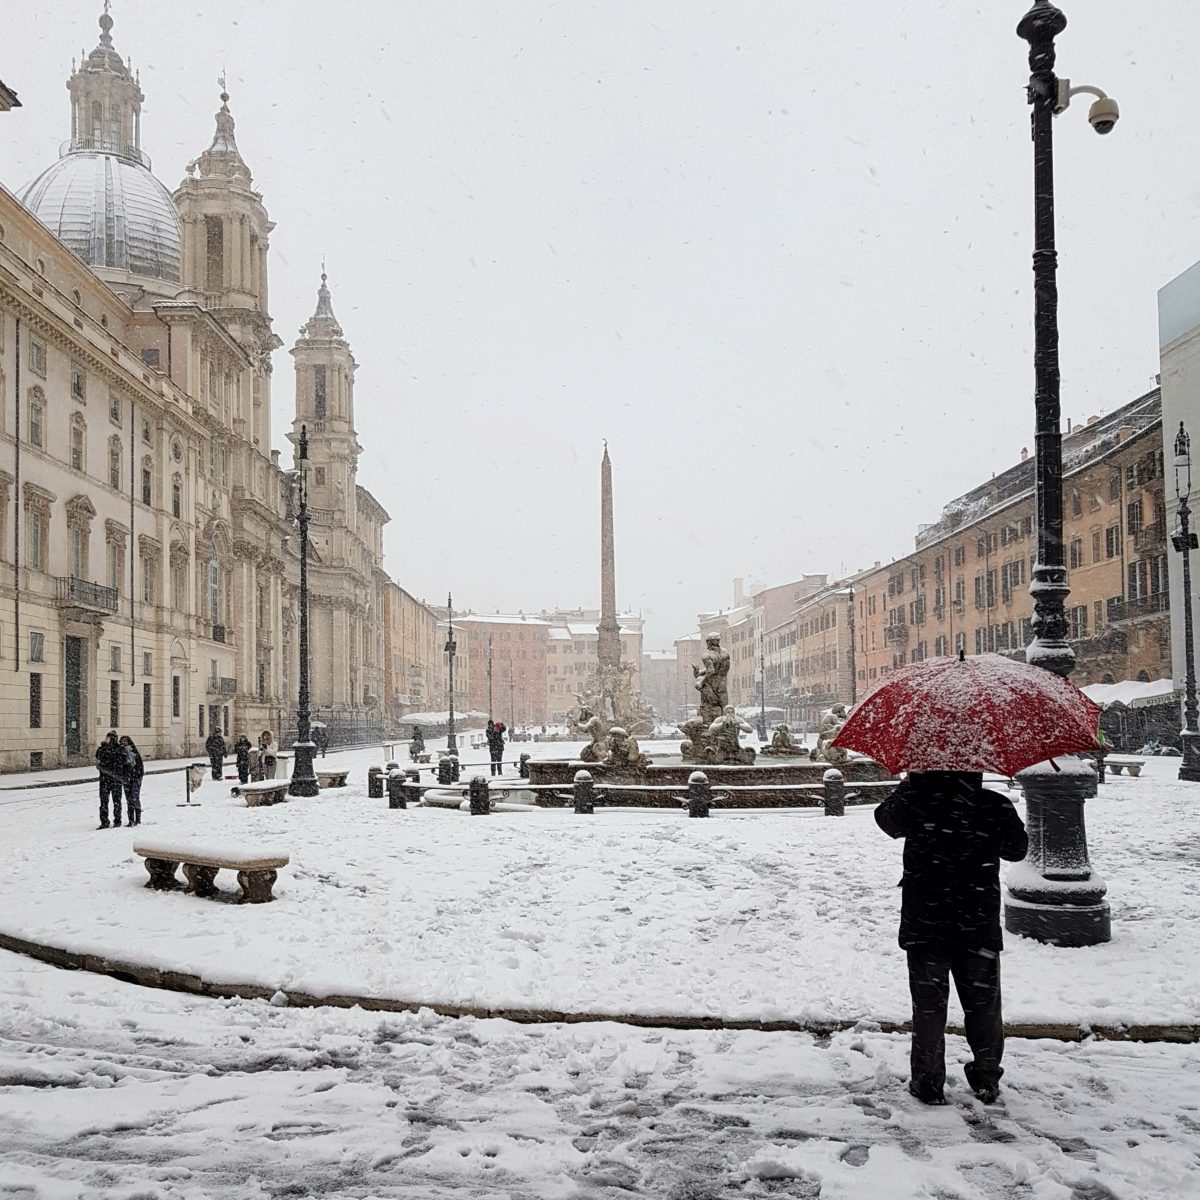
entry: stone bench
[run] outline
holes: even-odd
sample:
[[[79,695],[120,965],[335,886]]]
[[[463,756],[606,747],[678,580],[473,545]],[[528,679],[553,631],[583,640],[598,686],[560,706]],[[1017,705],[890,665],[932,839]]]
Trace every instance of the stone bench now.
[[[349,770],[323,770],[319,769],[315,771],[320,789],[333,788],[343,788],[347,786]]]
[[[416,761],[422,764],[426,764],[430,763],[432,757],[431,753],[421,753],[416,756]]]
[[[1126,768],[1131,777],[1139,777],[1143,765],[1141,761],[1127,760],[1115,760],[1111,758],[1106,758],[1106,769],[1119,777]]]
[[[182,863],[188,891],[200,897],[210,897],[220,894],[214,880],[219,869],[235,870],[241,890],[241,903],[264,903],[273,900],[272,890],[279,868],[288,864],[290,855],[275,848],[232,848],[184,840],[175,842],[164,840],[135,841],[133,850],[144,858],[149,880],[145,886],[157,890],[176,890],[182,885],[175,874],[176,867]]]
[[[246,783],[232,789],[232,794],[242,796],[245,800],[247,807],[270,805],[287,801],[290,782],[287,778]]]

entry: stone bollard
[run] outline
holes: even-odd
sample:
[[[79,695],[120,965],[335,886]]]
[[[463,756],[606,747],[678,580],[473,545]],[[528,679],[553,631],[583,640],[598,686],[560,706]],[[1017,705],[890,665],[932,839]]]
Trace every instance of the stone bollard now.
[[[389,772],[396,769],[400,769],[400,764],[395,760],[393,759],[386,762],[384,772]]]
[[[701,771],[695,771],[690,774],[688,782],[688,816],[695,818],[707,818],[710,814],[711,789],[707,775]]]
[[[461,774],[461,765],[460,760],[457,754],[452,754],[447,757],[447,761],[450,763],[451,775],[451,782],[456,783],[460,782]]]
[[[528,753],[522,753],[519,758],[519,774],[521,778],[528,779],[529,775],[528,763],[531,757]]]
[[[407,798],[405,792],[405,778],[402,772],[398,770],[393,770],[388,773],[386,782],[389,806],[390,809],[407,809]]]
[[[843,817],[845,813],[845,801],[844,774],[839,770],[832,768],[825,771],[823,775],[824,791],[824,812],[827,817]]]
[[[595,796],[593,775],[588,771],[581,769],[574,774],[574,813],[581,815],[593,815]]]
[[[488,788],[488,782],[485,776],[475,775],[469,782],[470,815],[487,815],[491,812]]]
[[[413,784],[419,784],[420,780],[420,770],[414,767],[404,768],[404,774],[407,781]]]
[[[384,793],[383,770],[377,766],[373,766],[369,769],[368,776],[368,798],[382,798]]]
[[[454,765],[449,756],[439,759],[437,766],[437,780],[440,785],[448,785],[455,782],[454,775]]]

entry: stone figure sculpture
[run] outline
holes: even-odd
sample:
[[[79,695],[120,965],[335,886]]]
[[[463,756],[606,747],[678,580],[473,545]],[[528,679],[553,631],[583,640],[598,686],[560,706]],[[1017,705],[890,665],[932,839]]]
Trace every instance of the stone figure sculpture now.
[[[822,719],[819,727],[817,743],[812,755],[814,760],[822,760],[834,765],[840,765],[847,761],[848,755],[846,751],[831,744],[848,719],[847,706],[840,702],[834,704]]]
[[[785,723],[781,723],[775,727],[769,749],[763,753],[773,756],[808,756],[808,749],[795,743],[789,726]]]
[[[728,702],[727,679],[730,667],[730,655],[720,647],[720,637],[716,634],[709,634],[706,639],[706,651],[702,659],[702,667],[692,666],[696,682],[695,686],[700,694],[700,717],[711,722],[721,715]]]
[[[755,760],[756,754],[754,748],[741,746],[740,733],[753,733],[753,727],[738,715],[732,705],[726,705],[721,715],[710,724],[708,736],[708,752],[710,756],[705,760],[717,764],[751,765]]]
[[[625,729],[619,726],[613,726],[608,733],[608,752],[603,761],[604,765],[616,767],[643,767],[650,763],[649,758],[642,754],[636,740],[631,737]]]
[[[574,727],[588,737],[591,741],[581,750],[580,759],[585,762],[594,763],[602,761],[607,751],[607,735],[604,723],[586,704],[580,707],[578,720],[573,722]]]

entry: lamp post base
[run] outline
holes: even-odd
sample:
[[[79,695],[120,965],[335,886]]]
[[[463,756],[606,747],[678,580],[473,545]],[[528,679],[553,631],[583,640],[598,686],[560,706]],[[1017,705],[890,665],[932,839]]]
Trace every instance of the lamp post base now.
[[[1004,925],[1008,932],[1032,938],[1041,942],[1064,947],[1081,947],[1102,944],[1111,940],[1110,908],[1106,901],[1085,905],[1036,903],[1017,899],[1009,895],[1004,906]]]
[[[1182,761],[1177,777],[1182,781],[1200,782],[1200,732],[1184,729],[1181,733]]]
[[[288,792],[288,796],[303,797],[313,797],[319,795],[320,788],[313,769],[314,752],[317,746],[311,741],[293,743],[293,770]]]

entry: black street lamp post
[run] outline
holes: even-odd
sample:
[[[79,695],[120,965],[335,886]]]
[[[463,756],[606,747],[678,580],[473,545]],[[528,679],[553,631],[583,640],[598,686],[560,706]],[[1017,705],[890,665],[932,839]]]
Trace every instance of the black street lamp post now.
[[[298,511],[300,567],[299,592],[299,684],[297,718],[297,739],[293,746],[293,769],[288,794],[299,798],[319,795],[319,786],[313,767],[315,746],[311,739],[310,715],[308,634],[309,630],[308,559],[307,551],[309,518],[307,502],[307,475],[308,445],[306,425],[301,425],[298,461]]]
[[[487,642],[487,674],[488,696],[488,711],[489,719],[494,719],[495,713],[494,707],[493,686],[493,637],[489,632]]]
[[[761,630],[759,636],[759,675],[760,711],[758,732],[760,743],[765,744],[767,740],[767,726],[765,696],[765,653],[764,640]]]
[[[1034,167],[1035,410],[1037,557],[1029,588],[1034,601],[1033,640],[1026,650],[1027,661],[1067,678],[1076,659],[1067,639],[1068,626],[1064,603],[1069,591],[1063,549],[1062,464],[1058,337],[1052,121],[1079,91],[1097,96],[1088,117],[1096,132],[1109,133],[1118,117],[1117,105],[1095,87],[1073,88],[1055,75],[1055,37],[1066,28],[1066,16],[1048,0],[1037,0],[1016,28],[1019,37],[1029,42],[1030,78],[1026,96],[1031,108]],[[1090,764],[1081,759],[1062,759],[1057,773],[1042,764],[1019,775],[1025,798],[1030,847],[1020,884],[1009,886],[1005,904],[1005,929],[1045,942],[1069,946],[1094,945],[1111,939],[1106,883],[1092,871],[1088,856],[1084,815],[1085,798],[1095,794],[1095,777]]]
[[[448,661],[448,705],[447,750],[448,755],[456,755],[457,751],[454,710],[454,666],[456,651],[456,643],[454,639],[453,622],[452,594],[448,594],[448,636],[445,646],[445,651]]]
[[[1200,733],[1194,660],[1193,619],[1190,565],[1190,552],[1198,547],[1197,534],[1190,530],[1190,497],[1191,491],[1190,438],[1181,420],[1174,446],[1175,487],[1178,505],[1179,532],[1172,536],[1173,548],[1182,553],[1183,571],[1182,575],[1185,669],[1184,727],[1181,732],[1182,760],[1178,775],[1179,780],[1200,782]]]

